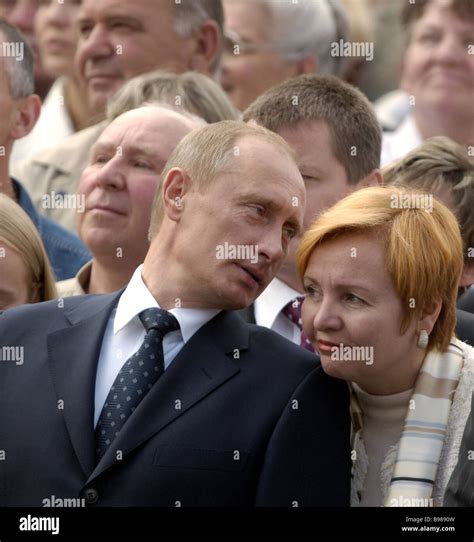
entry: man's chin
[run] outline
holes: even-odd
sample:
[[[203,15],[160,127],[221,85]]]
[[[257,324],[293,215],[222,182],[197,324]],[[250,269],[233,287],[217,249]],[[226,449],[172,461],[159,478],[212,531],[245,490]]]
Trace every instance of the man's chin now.
[[[222,305],[223,310],[236,311],[245,309],[252,305],[257,297],[261,293],[260,289],[257,294],[243,291],[239,291],[234,293],[236,295],[227,295],[225,299],[221,299]]]
[[[104,90],[100,91],[94,90],[89,89],[87,94],[88,98],[88,102],[90,105],[91,110],[95,115],[100,116],[104,114],[108,101],[115,93],[119,89]]]

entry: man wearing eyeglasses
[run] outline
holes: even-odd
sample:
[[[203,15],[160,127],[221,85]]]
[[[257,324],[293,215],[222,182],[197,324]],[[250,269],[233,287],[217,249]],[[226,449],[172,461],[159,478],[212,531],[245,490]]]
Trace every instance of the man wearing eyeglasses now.
[[[347,30],[345,14],[339,0],[300,0],[296,3],[292,0],[261,0],[257,2],[246,0],[224,0],[225,20],[225,45],[223,58],[222,85],[237,108],[243,111],[260,95],[273,86],[289,78],[302,74],[316,72],[323,74],[341,75],[342,59],[331,55],[331,43],[339,40]]]

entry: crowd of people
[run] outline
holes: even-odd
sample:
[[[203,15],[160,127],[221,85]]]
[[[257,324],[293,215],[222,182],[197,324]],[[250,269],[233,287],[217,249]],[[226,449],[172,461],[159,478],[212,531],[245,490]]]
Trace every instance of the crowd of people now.
[[[38,506],[51,496],[81,500],[84,506],[280,506],[474,506],[474,395],[474,3],[470,0],[107,0],[0,0],[0,405],[0,506]],[[403,35],[394,56],[390,42]]]

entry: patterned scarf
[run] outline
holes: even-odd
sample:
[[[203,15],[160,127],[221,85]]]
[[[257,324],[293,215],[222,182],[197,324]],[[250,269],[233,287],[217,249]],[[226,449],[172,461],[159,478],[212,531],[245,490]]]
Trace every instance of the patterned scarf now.
[[[457,345],[451,342],[446,352],[432,351],[427,354],[415,383],[413,394],[410,400],[398,448],[389,489],[383,506],[417,506],[421,499],[425,502],[430,502],[439,461],[447,430],[447,424],[454,393],[457,388],[463,364],[463,352]],[[351,391],[352,450],[356,450],[358,439],[362,438],[363,424],[363,416],[353,386],[349,384]],[[355,463],[354,459],[353,464],[353,476]]]

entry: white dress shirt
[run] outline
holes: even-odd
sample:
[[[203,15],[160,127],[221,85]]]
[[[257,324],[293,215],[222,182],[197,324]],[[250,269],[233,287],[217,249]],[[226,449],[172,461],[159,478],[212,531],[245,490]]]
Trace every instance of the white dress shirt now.
[[[396,89],[383,95],[374,102],[373,106],[377,117],[383,129],[393,131],[397,129],[412,109],[408,94],[400,89]]]
[[[159,305],[143,281],[141,274],[142,265],[134,273],[128,285],[120,298],[116,308],[112,312],[107,325],[102,344],[97,370],[95,390],[95,401],[94,428],[97,423],[102,409],[110,389],[121,368],[131,355],[139,349],[145,337],[145,329],[138,317],[143,310],[154,307],[159,308]],[[166,370],[183,347],[198,330],[221,311],[214,309],[201,309],[175,308],[168,311],[179,321],[180,329],[166,334],[163,340],[164,364]]]
[[[255,319],[257,324],[271,329],[296,344],[300,346],[301,331],[298,326],[289,320],[281,311],[288,303],[297,297],[304,295],[289,286],[279,279],[275,278],[255,301],[254,305]]]
[[[398,129],[393,132],[383,134],[381,165],[384,166],[403,157],[411,151],[423,143],[423,139],[417,128],[413,114],[407,116]]]

